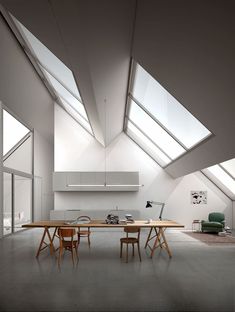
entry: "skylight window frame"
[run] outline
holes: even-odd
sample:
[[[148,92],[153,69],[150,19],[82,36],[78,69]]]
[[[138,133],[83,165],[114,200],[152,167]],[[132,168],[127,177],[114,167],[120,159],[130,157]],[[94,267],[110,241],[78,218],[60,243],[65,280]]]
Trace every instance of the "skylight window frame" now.
[[[8,13],[8,14],[12,22],[22,38],[23,38],[24,44],[23,48],[26,49],[29,54],[33,57],[36,62],[37,63],[49,72],[51,76],[55,79],[70,93],[81,103],[83,104],[81,95],[78,84],[75,78],[73,71],[56,56],[51,50],[32,33],[28,30],[26,26],[25,26],[19,21],[9,12]],[[71,73],[80,98],[67,86],[65,86],[64,82],[62,82],[60,78],[49,70],[48,66],[42,62],[41,62],[36,53],[30,41],[27,37],[22,28],[21,25],[25,28],[27,32],[28,32],[39,41],[41,45],[45,47],[49,52],[51,54],[63,64]]]
[[[129,118],[129,112],[131,104],[130,105],[130,100],[132,100],[129,96],[127,100],[128,101],[126,107],[126,112],[124,120],[124,131],[129,138],[135,143],[151,158],[161,167],[164,169],[171,164],[184,155],[186,154],[184,153],[180,155],[174,159],[166,153],[163,149],[159,147],[157,143],[152,140],[139,126]],[[165,165],[163,165],[157,160],[146,150],[144,148],[140,143],[136,142],[136,140],[128,134],[128,122],[130,122],[147,138],[150,142],[154,144],[154,146],[160,150],[163,154],[171,160],[171,162],[170,162]]]
[[[40,78],[54,99],[75,121],[85,130],[92,136],[95,138],[94,132],[85,106],[83,102],[82,96],[76,79],[72,70],[68,68],[71,72],[77,88],[81,99],[80,99],[67,87],[62,83],[60,79],[58,79],[45,65],[40,62],[33,49],[29,41],[24,34],[20,27],[17,26],[15,22],[10,13],[0,6],[0,9],[4,17],[15,37],[38,74]],[[60,95],[58,93],[51,84],[51,83],[44,73],[41,67],[45,70],[56,80],[76,99],[82,104],[86,113],[89,124],[92,132],[87,129],[69,112],[65,109],[63,104],[60,99]],[[74,110],[83,118],[79,112],[63,98],[73,110]],[[49,50],[44,43],[41,43]],[[59,59],[56,55],[55,57]]]
[[[31,51],[29,52],[38,64],[45,70],[56,80],[62,85],[64,89],[65,89],[75,98],[84,106],[84,105],[81,98],[79,98],[75,95],[73,91],[72,91],[57,77],[50,71],[48,67],[41,63],[37,57],[38,56],[33,56],[36,55],[31,52],[33,51]],[[71,71],[73,76],[73,80],[74,79],[78,89],[79,95],[80,93],[76,80],[72,71]]]
[[[159,162],[160,161],[158,161],[149,153],[143,149],[143,147],[137,142],[136,141],[136,140],[127,133],[126,134],[139,148],[146,154],[156,163],[161,167],[164,168]]]
[[[186,146],[182,143],[160,122],[141,104],[138,100],[134,98],[134,97],[130,92],[128,96],[133,102],[134,100],[135,104],[139,106],[148,116],[164,130],[186,151],[188,151],[187,150]],[[129,108],[131,106],[130,101],[128,101]]]
[[[175,159],[171,159],[173,158],[167,154],[162,148],[157,145],[157,143],[152,140],[138,125],[128,117],[127,116],[128,122],[129,122],[133,124],[148,140],[156,147],[167,157],[172,161]]]
[[[58,95],[59,98],[63,99],[64,102],[66,102],[66,104],[70,106],[84,121],[88,123],[89,123],[90,126],[89,120],[84,117],[80,112],[76,110],[77,109],[73,107],[62,95]],[[64,105],[63,106],[64,108]]]
[[[221,187],[221,186],[218,185],[212,178],[208,176],[206,172],[205,173],[206,167],[205,169],[198,171],[213,184],[228,198],[233,201],[234,201],[234,199],[224,191]]]
[[[40,76],[45,84],[45,81],[51,91],[52,89],[55,96],[55,100],[71,117],[86,131],[92,136],[95,137],[94,134],[94,132],[88,116],[86,108],[82,102],[76,97],[63,85],[61,83],[55,76],[48,71],[51,76],[61,84],[71,95],[75,97],[75,99],[79,101],[83,106],[87,116],[87,120],[81,115],[79,111],[74,108],[64,97],[57,92],[50,81],[46,76],[42,69],[46,70],[47,72],[47,69],[45,68],[35,60],[35,62],[36,62],[41,74]],[[79,114],[79,116],[87,122],[89,123],[90,127],[92,132],[91,132],[81,123],[79,121],[73,114],[66,109],[60,98],[61,98],[70,106],[72,110],[76,111],[77,114]],[[43,78],[41,76],[42,74]]]
[[[73,98],[79,102],[84,109],[85,113],[86,113],[87,119],[80,113],[76,107],[71,104],[70,103],[68,100],[66,100],[64,96],[54,87],[52,82],[47,74],[51,75],[54,80],[60,85],[60,82],[53,76],[48,72],[47,71],[44,67],[40,65],[41,66],[41,70],[46,80],[47,80],[50,85],[50,86],[54,91],[57,96],[57,97],[61,98],[71,107],[84,119],[89,123],[89,121],[87,113],[85,107],[82,102],[75,97],[73,95],[64,85],[61,85]]]
[[[235,193],[214,174],[209,170],[207,169],[211,167],[211,166],[209,167],[204,169],[200,171],[204,176],[208,179],[223,193],[231,200],[234,201],[235,199]],[[222,163],[221,163],[213,165],[213,166],[217,166],[227,175],[235,182],[235,178],[228,170],[223,167]],[[226,193],[226,189],[227,191],[229,193]]]
[[[219,163],[218,166],[224,171],[235,181],[235,177],[221,164],[223,163]]]
[[[61,96],[58,96],[57,102],[59,102],[61,107],[77,122],[79,123],[79,125],[91,135],[94,136],[93,134],[93,130],[90,123],[72,106]],[[78,115],[90,126],[92,132],[88,131],[90,130],[76,118],[75,114],[79,114]],[[67,110],[62,100],[69,106],[70,106],[70,110],[75,112],[76,113],[74,114]]]
[[[160,161],[155,158],[153,154],[151,156],[151,153],[147,150],[149,149],[144,149],[144,146],[140,143],[133,137],[127,132],[131,131],[127,126],[126,131],[126,135],[136,144],[151,158],[160,166],[164,168],[164,167],[170,163],[171,163],[172,159],[172,158],[167,155],[157,144],[142,131],[133,121],[128,118],[127,121],[127,125],[129,121],[138,131],[140,131],[143,136],[148,140],[168,158],[170,159],[170,162],[165,165],[162,165]],[[159,156],[158,158],[160,159],[161,157]],[[164,162],[163,160],[162,162]]]
[[[168,129],[154,116],[149,112],[150,111],[134,97],[131,91],[133,88],[135,82],[136,76],[135,74],[138,63],[132,58],[131,57],[129,73],[128,86],[126,100],[125,114],[123,126],[123,131],[147,154],[152,158],[147,151],[146,151],[132,138],[127,134],[127,129],[128,121],[132,121],[129,119],[130,103],[130,99],[135,102],[136,106],[137,105],[164,130],[171,136],[173,140],[177,142],[177,143],[186,151],[174,159],[169,163],[167,165],[163,166],[158,162],[155,160],[163,169],[167,168],[167,167],[175,162],[179,159],[184,156],[189,152],[203,144],[214,136],[214,133],[206,127],[204,125],[200,120],[192,115],[195,118],[210,132],[209,134],[200,140],[189,148],[184,145],[186,144],[183,143]],[[138,128],[148,139],[148,136],[138,127]],[[190,113],[186,107],[179,102],[186,110]],[[166,156],[170,158],[171,160],[172,158],[173,157]],[[169,93],[165,88],[164,89]],[[156,142],[155,145],[157,146]]]
[[[198,146],[203,142],[214,135],[212,131],[207,128],[200,120],[191,113],[189,111],[183,104],[179,102],[175,96],[174,96],[164,87],[157,81],[158,84],[168,93],[175,98],[177,102],[199,122],[203,126],[210,132],[208,135],[198,141],[194,144],[189,147],[189,148],[182,142],[167,128],[152,114],[149,110],[134,97],[131,91],[133,89],[136,79],[137,66],[139,65],[140,66],[154,79],[148,71],[143,68],[140,64],[133,59],[132,60],[131,67],[132,65],[130,84],[128,90],[128,95],[135,99],[136,103],[138,102],[142,109],[154,119],[166,132],[170,135],[187,151],[189,151]]]

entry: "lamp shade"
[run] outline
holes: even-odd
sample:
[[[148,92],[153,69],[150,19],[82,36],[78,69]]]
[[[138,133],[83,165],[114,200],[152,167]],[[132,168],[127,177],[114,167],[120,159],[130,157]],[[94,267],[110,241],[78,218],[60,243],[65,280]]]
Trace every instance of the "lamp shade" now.
[[[152,201],[147,201],[146,208],[151,208],[152,207],[151,202]]]
[[[153,205],[160,205],[161,207],[160,215],[159,216],[159,220],[162,220],[162,215],[165,204],[165,203],[153,201],[147,201],[146,208],[151,208],[153,203]]]

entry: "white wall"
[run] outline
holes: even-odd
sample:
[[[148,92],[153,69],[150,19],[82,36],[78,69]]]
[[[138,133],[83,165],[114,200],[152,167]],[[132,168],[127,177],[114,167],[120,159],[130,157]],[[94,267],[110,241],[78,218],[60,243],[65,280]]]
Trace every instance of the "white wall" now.
[[[44,138],[38,131],[34,131],[34,169],[35,181],[34,186],[35,190],[34,203],[34,220],[45,220],[49,219],[49,212],[53,209],[54,203],[54,197],[52,189],[52,175],[54,163],[53,156],[54,158],[53,145]]]
[[[55,192],[55,210],[72,209],[79,209],[108,210],[115,209],[116,205],[121,209],[135,209],[139,210],[143,218],[149,217],[154,218],[159,216],[159,208],[155,206],[151,209],[145,209],[146,201],[153,200],[166,202],[166,207],[163,214],[163,217],[176,220],[186,226],[186,228],[191,228],[192,219],[206,219],[210,211],[224,211],[231,226],[231,201],[210,182],[206,178],[205,180],[197,174],[192,174],[183,178],[173,179],[123,133],[115,139],[106,150],[106,165],[107,171],[116,171],[139,171],[140,175],[140,183],[145,185],[137,192]],[[97,142],[68,115],[59,106],[55,105],[55,171],[104,171],[105,167],[105,149]],[[208,194],[208,205],[190,205],[190,190],[207,190]]]
[[[178,184],[171,194],[167,200],[167,204],[164,213],[164,217],[175,220],[184,224],[187,228],[191,228],[193,219],[206,220],[210,212],[223,212],[226,217],[226,221],[228,226],[232,227],[233,223],[232,216],[232,201],[225,195],[211,182],[204,176],[199,172],[192,174],[188,175],[178,180]],[[207,191],[207,204],[191,204],[190,193],[192,191]]]
[[[53,209],[52,179],[53,163],[53,143],[54,121],[54,102],[45,86],[40,79],[38,75],[4,20],[0,17],[0,40],[1,44],[0,55],[0,99],[7,108],[17,117],[32,129],[34,129],[34,173],[40,177],[35,184],[37,187],[35,199],[36,200],[35,207],[40,211],[35,211],[36,218],[49,218],[49,209]],[[42,182],[40,185],[38,181]],[[2,195],[0,190],[0,197]]]
[[[175,181],[167,174],[135,144],[124,134],[120,134],[106,150],[106,165],[107,171],[140,171],[140,183],[145,185],[140,188],[139,192],[85,192],[61,193],[59,192],[55,193],[55,209],[71,209],[75,208],[100,209],[114,209],[117,204],[120,209],[144,209],[147,199],[151,200],[156,198],[164,202],[176,185]],[[76,123],[76,122],[56,104],[55,109],[55,171],[105,171],[105,151],[101,144],[99,143]]]

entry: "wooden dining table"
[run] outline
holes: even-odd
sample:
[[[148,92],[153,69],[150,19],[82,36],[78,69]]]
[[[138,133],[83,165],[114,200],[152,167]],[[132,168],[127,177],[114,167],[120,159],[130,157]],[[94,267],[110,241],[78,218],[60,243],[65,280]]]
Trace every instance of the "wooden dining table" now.
[[[128,227],[137,226],[141,228],[148,228],[149,230],[148,236],[145,245],[145,249],[148,248],[150,249],[150,258],[152,258],[156,249],[159,248],[166,250],[170,258],[173,256],[168,245],[165,234],[165,230],[169,228],[182,228],[185,226],[174,221],[168,220],[161,220],[153,221],[149,222],[145,220],[135,220],[133,223],[108,224],[103,220],[92,220],[88,223],[76,222],[70,222],[63,220],[51,220],[49,221],[40,221],[34,222],[27,224],[22,225],[23,228],[42,228],[44,229],[42,237],[36,254],[36,258],[38,258],[40,253],[45,249],[49,247],[51,255],[55,253],[54,239],[55,239],[58,228],[67,227],[78,228],[103,228],[108,229],[123,228]],[[54,229],[52,233],[50,233],[50,228]]]

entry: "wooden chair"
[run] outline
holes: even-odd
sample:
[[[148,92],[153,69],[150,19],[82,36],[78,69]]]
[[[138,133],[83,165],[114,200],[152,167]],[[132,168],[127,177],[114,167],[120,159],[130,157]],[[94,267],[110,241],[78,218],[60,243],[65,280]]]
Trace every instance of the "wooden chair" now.
[[[80,238],[83,237],[87,237],[88,239],[88,244],[90,249],[90,235],[91,233],[89,225],[87,228],[82,227],[82,230],[79,226],[78,229],[78,233],[77,231],[78,237],[78,243],[80,243]],[[79,221],[91,221],[91,218],[88,216],[81,216],[76,220]]]
[[[126,244],[126,262],[128,262],[128,245],[131,244],[132,246],[132,254],[134,257],[134,244],[137,244],[139,258],[141,262],[140,245],[139,246],[140,241],[140,227],[130,226],[132,227],[126,227],[124,228],[124,232],[126,232],[126,237],[122,238],[120,238],[120,258],[122,258],[123,243],[124,244]],[[137,237],[129,237],[129,233],[138,233]]]
[[[64,250],[68,250],[71,252],[73,264],[74,266],[74,251],[76,256],[77,261],[77,263],[79,259],[78,256],[78,240],[74,240],[74,235],[76,235],[76,229],[72,228],[60,228],[58,229],[58,233],[60,244],[59,249],[58,266],[60,267],[61,258],[64,251]]]

